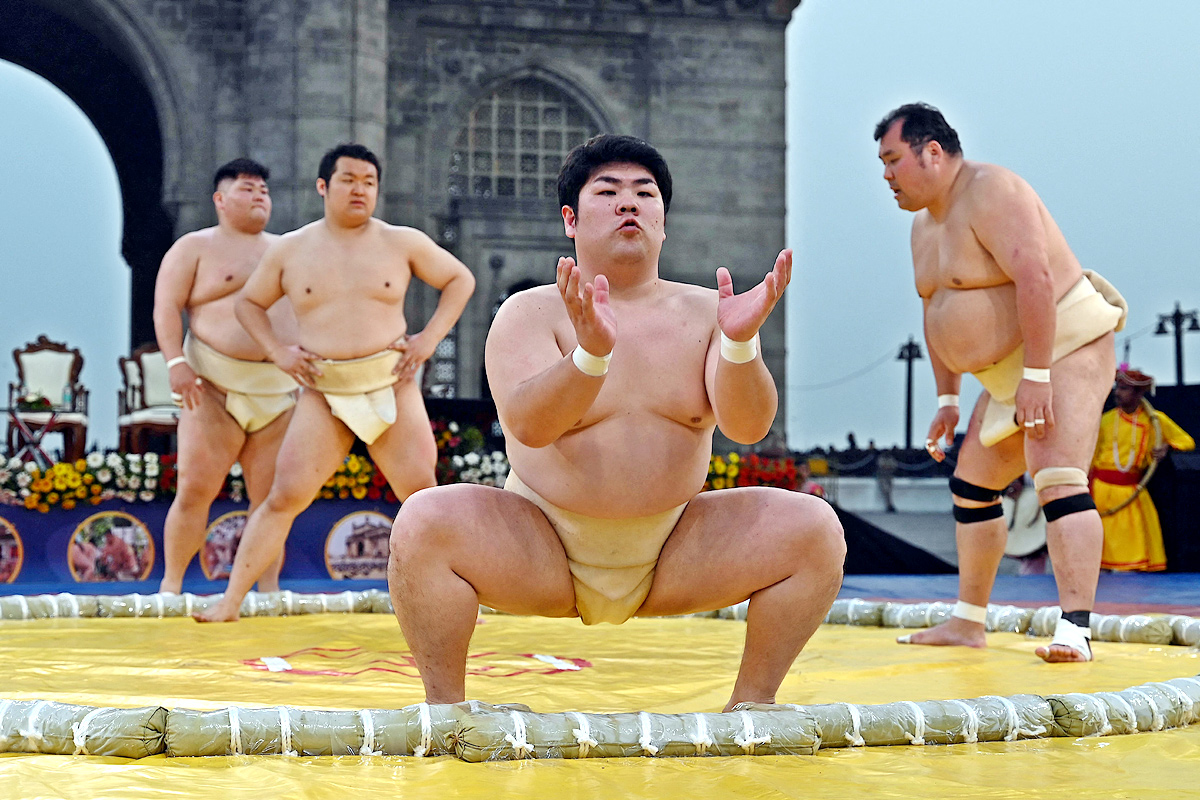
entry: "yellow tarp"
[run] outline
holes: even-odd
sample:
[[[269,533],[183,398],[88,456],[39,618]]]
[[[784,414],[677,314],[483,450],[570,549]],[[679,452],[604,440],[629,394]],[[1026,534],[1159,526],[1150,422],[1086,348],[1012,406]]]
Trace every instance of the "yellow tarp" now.
[[[472,766],[449,757],[419,759],[397,757],[140,759],[0,754],[0,797],[314,797],[555,797],[755,798],[1028,797],[1196,797],[1200,789],[1200,725],[1187,729],[1129,736],[944,746],[830,749],[813,756],[517,762]],[[218,708],[230,705],[284,705],[313,708],[395,708],[422,700],[421,686],[394,619],[383,615],[322,615],[303,617],[246,619],[232,626],[200,626],[186,619],[66,619],[0,623],[0,699],[45,699],[89,705]],[[483,617],[472,643],[467,695],[490,703],[521,702],[538,711],[654,711],[668,713],[721,710],[740,659],[744,623],[709,619],[634,620],[624,625],[585,627],[573,620],[537,620],[491,615]],[[988,651],[894,645],[895,630],[824,625],[810,643],[781,688],[779,701],[805,704],[963,698],[997,694],[1117,691],[1137,684],[1200,673],[1200,653],[1190,648],[1096,642],[1097,662],[1085,665],[1045,665],[1031,653],[1043,641],[1014,634],[990,634]],[[292,670],[271,673],[262,658],[283,658]]]

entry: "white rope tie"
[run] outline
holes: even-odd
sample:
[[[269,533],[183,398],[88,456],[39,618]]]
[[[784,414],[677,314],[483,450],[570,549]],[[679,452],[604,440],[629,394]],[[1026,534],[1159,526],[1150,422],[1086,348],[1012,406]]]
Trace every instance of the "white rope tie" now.
[[[37,596],[36,598],[47,602],[48,616],[50,618],[58,618],[58,607],[57,602],[51,595],[46,594]]]
[[[912,745],[925,745],[924,737],[926,722],[925,716],[923,711],[918,704],[912,701],[902,701],[903,704],[909,706],[913,711],[915,719],[915,729],[912,735],[905,733],[905,737],[909,740]]]
[[[242,755],[242,747],[240,723],[239,715],[237,707],[229,707],[228,710],[230,729],[230,750],[233,755]]]
[[[1104,722],[1102,729],[1098,731],[1096,735],[1104,736],[1109,735],[1113,732],[1111,721],[1109,717],[1109,707],[1098,695],[1086,695],[1088,701],[1092,703],[1097,707]]]
[[[1164,682],[1155,685],[1167,688],[1179,698],[1187,717],[1182,724],[1188,724],[1194,715],[1194,703],[1190,697],[1180,688],[1170,683]]]
[[[865,741],[861,734],[861,717],[859,711],[855,705],[847,702],[841,703],[847,708],[851,718],[852,726],[851,732],[844,735],[851,747],[858,747],[865,746]]]
[[[1156,704],[1152,698],[1140,690],[1131,688],[1128,691],[1139,696],[1145,700],[1149,706],[1151,713],[1151,731],[1160,731],[1164,726],[1164,719]]]
[[[1041,736],[1046,733],[1046,728],[1040,725],[1030,728],[1021,728],[1017,709],[1013,701],[1006,696],[990,696],[999,701],[1005,709],[1008,731],[1004,737],[1004,741],[1014,741],[1021,735],[1032,738]]]
[[[980,719],[976,711],[970,704],[963,700],[951,700],[951,702],[959,706],[964,710],[966,718],[966,722],[963,743],[977,743],[980,724]]]
[[[319,599],[322,611],[322,613],[328,613],[328,595],[323,593],[317,595]]]
[[[291,590],[283,590],[281,598],[285,604],[286,612],[289,616],[293,614],[293,594]]]
[[[340,595],[345,599],[346,607],[344,613],[353,613],[354,609],[354,592],[351,590],[346,590]]]
[[[246,616],[257,616],[257,592],[250,592],[245,597],[243,603],[248,609],[244,612]]]
[[[659,748],[653,745],[651,741],[650,723],[650,719],[647,712],[639,712],[640,732],[639,744],[644,753],[650,756],[654,756],[659,752]]]
[[[742,748],[747,755],[753,755],[756,745],[771,743],[771,736],[769,733],[764,736],[756,737],[753,724],[753,720],[748,712],[742,711],[740,714],[743,724],[743,730],[740,737],[735,736],[734,741],[738,746]]]
[[[83,717],[80,722],[72,724],[72,735],[75,748],[73,755],[90,755],[86,747],[86,741],[88,728],[93,719],[106,709],[97,707],[93,709]]]
[[[707,721],[703,714],[698,713],[694,715],[697,723],[697,729],[691,741],[696,748],[696,755],[704,755],[715,743],[709,734]]]
[[[16,595],[16,599],[22,613],[22,620],[27,620],[30,616],[30,609],[26,598],[22,595]]]
[[[578,712],[571,712],[573,716],[579,721],[579,727],[572,730],[573,735],[574,735],[579,746],[578,758],[586,758],[590,749],[597,747],[599,743],[591,736],[590,723],[586,716],[582,713]]]
[[[132,598],[131,603],[133,611],[133,615],[136,619],[141,617],[141,596],[136,592],[129,596]]]
[[[281,755],[295,757],[299,755],[297,751],[293,749],[291,724],[288,709],[284,706],[277,707],[279,715],[281,738]]]
[[[847,612],[848,612],[848,621],[852,624],[857,622],[855,609],[860,604],[865,604],[865,601],[859,598],[853,598],[849,600]]]
[[[38,718],[42,710],[46,707],[47,701],[37,701],[31,710],[24,729],[19,729],[18,733],[21,738],[34,743],[35,752],[40,752],[40,743],[44,741],[44,735],[38,726]]]
[[[425,757],[429,752],[432,745],[432,726],[429,707],[428,703],[424,702],[418,704],[419,721],[421,729],[421,740],[419,745],[414,749],[413,754],[416,757]]]
[[[7,748],[10,737],[4,731],[6,730],[3,725],[3,719],[12,703],[11,699],[0,700],[0,748]]]
[[[185,613],[186,616],[192,616],[195,596],[189,592],[184,595]]]
[[[161,619],[164,617],[165,613],[164,599],[161,593],[155,593],[153,596],[154,606],[157,618]]]
[[[1126,616],[1121,618],[1118,627],[1118,640],[1124,642],[1128,641],[1126,634],[1127,634],[1127,626],[1128,626],[1135,621],[1135,616]]]
[[[362,723],[363,729],[362,744],[359,751],[359,755],[366,756],[382,755],[382,750],[375,750],[375,735],[374,722],[369,710],[363,709],[359,709],[358,715]]]
[[[1130,704],[1118,693],[1098,693],[1099,696],[1111,699],[1118,707],[1124,717],[1126,722],[1131,729],[1130,733],[1135,733],[1139,731],[1136,713]]]
[[[533,748],[528,742],[526,736],[526,725],[520,713],[514,710],[509,712],[513,721],[515,730],[515,736],[512,734],[505,734],[504,738],[512,747],[514,754],[517,758],[523,758],[532,757],[534,752]]]

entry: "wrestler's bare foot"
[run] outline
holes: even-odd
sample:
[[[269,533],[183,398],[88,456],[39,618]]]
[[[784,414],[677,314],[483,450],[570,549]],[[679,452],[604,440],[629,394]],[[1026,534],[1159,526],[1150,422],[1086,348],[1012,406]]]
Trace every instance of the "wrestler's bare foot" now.
[[[937,646],[965,646],[977,648],[986,648],[986,633],[984,625],[955,617],[951,618],[936,626],[897,638],[897,642],[905,644],[915,644]]]
[[[203,623],[212,622],[231,622],[238,621],[240,617],[240,607],[236,605],[230,608],[224,599],[213,606],[203,611],[194,613],[192,617],[195,621]]]
[[[278,580],[270,581],[258,580],[256,587],[257,591],[261,593],[278,592],[280,588]]]
[[[162,582],[158,590],[158,594],[169,595],[180,595],[182,589],[181,584],[172,584],[168,585],[166,582]]]
[[[1053,643],[1047,647],[1037,647],[1034,653],[1048,663],[1060,663],[1087,662],[1091,660],[1088,655],[1066,645]]]

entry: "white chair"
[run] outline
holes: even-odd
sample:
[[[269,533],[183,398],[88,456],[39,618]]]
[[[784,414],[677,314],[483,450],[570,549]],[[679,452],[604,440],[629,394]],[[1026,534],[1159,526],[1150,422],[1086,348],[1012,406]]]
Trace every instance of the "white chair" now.
[[[178,425],[180,410],[172,401],[169,374],[164,357],[155,344],[147,344],[135,350],[130,360],[135,362],[139,369],[139,385],[135,394],[137,403],[130,409],[130,452],[144,453],[146,449],[145,436],[152,433],[174,434]]]
[[[137,405],[142,382],[140,365],[137,359],[132,357],[120,356],[117,361],[122,380],[122,387],[118,391],[118,449],[122,452],[131,452],[132,442],[132,414]]]
[[[8,442],[10,454],[26,460],[35,459],[48,463],[50,459],[41,445],[43,437],[50,433],[62,433],[64,442],[64,458],[73,461],[83,456],[86,441],[88,393],[78,381],[83,364],[83,357],[78,349],[69,349],[64,343],[54,342],[42,335],[37,340],[13,351],[18,383],[9,385],[9,401]],[[32,397],[45,398],[49,405],[47,410],[21,408]]]

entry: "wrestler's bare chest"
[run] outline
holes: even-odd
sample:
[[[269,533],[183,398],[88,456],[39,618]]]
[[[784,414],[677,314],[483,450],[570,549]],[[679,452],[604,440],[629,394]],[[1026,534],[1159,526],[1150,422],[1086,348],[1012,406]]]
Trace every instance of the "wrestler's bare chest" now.
[[[231,240],[214,237],[205,242],[198,253],[197,266],[188,305],[193,309],[234,295],[243,287],[270,243],[270,239],[263,237],[252,240]]]
[[[294,246],[283,269],[282,282],[284,292],[300,315],[333,305],[348,311],[360,304],[402,306],[412,277],[407,251],[376,241],[357,242],[355,246],[319,241],[309,246]]]
[[[912,250],[917,290],[922,298],[931,299],[940,289],[961,290],[988,288],[1010,282],[1008,277],[976,237],[965,215],[952,214],[944,221],[935,221],[925,211],[914,222],[912,236]]]

